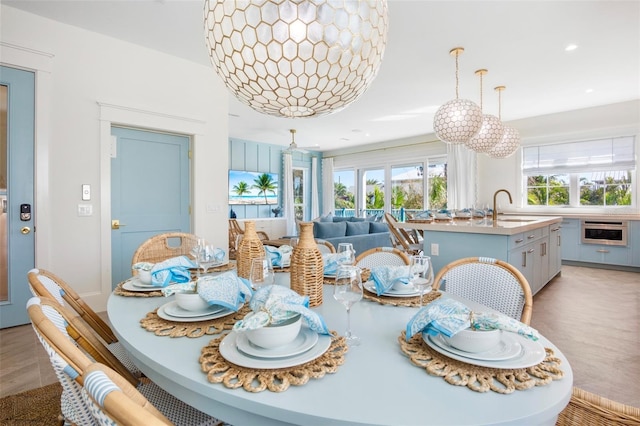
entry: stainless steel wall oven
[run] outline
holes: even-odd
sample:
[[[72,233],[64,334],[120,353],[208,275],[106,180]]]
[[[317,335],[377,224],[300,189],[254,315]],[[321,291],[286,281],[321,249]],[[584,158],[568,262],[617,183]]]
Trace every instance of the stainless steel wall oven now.
[[[604,220],[581,220],[581,242],[584,244],[598,244],[622,246],[627,246],[627,233],[628,227],[626,221]]]

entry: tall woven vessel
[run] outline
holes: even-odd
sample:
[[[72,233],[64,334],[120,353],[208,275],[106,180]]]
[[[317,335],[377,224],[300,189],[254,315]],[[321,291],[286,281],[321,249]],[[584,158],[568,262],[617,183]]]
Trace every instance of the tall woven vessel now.
[[[266,253],[262,243],[258,235],[255,230],[255,223],[252,221],[246,221],[244,233],[236,254],[237,268],[237,273],[239,277],[249,279],[251,263],[254,258],[265,257]]]
[[[309,307],[321,305],[323,301],[323,269],[324,267],[322,254],[317,247],[313,234],[313,223],[301,223],[299,241],[292,253],[290,265],[290,288],[300,294],[309,297]]]

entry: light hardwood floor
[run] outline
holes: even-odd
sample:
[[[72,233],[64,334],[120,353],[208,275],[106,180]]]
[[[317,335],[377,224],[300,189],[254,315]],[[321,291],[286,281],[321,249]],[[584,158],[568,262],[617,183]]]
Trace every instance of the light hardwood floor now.
[[[626,404],[640,407],[640,273],[607,270],[563,265],[561,276],[557,277],[534,297],[532,325],[561,349],[571,364],[574,374],[574,385],[589,391]],[[0,397],[49,384],[57,381],[46,355],[29,325],[0,330]]]

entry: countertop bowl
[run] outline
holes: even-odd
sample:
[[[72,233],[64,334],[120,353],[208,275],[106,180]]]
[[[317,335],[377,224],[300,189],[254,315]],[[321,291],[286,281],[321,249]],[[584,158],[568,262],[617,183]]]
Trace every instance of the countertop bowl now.
[[[250,342],[255,345],[267,349],[273,349],[290,343],[296,338],[300,331],[302,322],[301,315],[298,314],[280,323],[247,331],[247,337]]]
[[[491,349],[500,343],[501,335],[501,330],[497,329],[484,331],[480,330],[473,330],[469,328],[459,332],[453,336],[449,337],[443,336],[447,343],[453,347],[462,351],[473,353],[484,352]]]
[[[205,300],[201,298],[199,294],[194,292],[195,293],[175,293],[176,301],[179,307],[185,310],[190,311],[201,311],[207,309],[209,306]]]

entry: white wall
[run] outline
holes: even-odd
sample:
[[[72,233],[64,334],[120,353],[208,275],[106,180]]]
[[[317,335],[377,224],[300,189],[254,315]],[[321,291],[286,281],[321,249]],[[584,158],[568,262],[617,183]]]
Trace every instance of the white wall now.
[[[46,19],[1,5],[0,61],[5,65],[37,70],[36,172],[36,266],[52,271],[70,283],[95,309],[103,310],[111,290],[110,265],[110,165],[107,138],[111,122],[127,125],[190,134],[193,139],[193,231],[221,247],[227,247],[227,224],[228,94],[213,69],[101,35]],[[92,184],[93,217],[77,217],[82,184]]]

